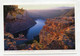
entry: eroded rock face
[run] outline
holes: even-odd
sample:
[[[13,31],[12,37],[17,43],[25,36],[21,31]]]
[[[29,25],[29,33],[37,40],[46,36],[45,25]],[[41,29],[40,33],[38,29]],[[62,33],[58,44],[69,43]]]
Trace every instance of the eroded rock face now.
[[[74,19],[73,17],[63,17],[61,18],[47,19],[47,22],[46,20],[45,24],[43,28],[40,32],[39,36],[40,40],[40,43],[44,45],[44,48],[48,49],[46,48],[50,49],[70,49],[68,48],[73,49],[75,48],[75,32]],[[59,48],[59,46],[60,46],[60,47]],[[51,47],[52,48],[50,48],[50,47]]]

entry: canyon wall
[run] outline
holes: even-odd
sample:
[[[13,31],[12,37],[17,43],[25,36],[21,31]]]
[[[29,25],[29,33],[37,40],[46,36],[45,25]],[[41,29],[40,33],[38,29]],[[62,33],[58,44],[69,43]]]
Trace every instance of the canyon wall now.
[[[18,13],[17,17],[16,15],[17,19],[6,23],[6,31],[12,33],[16,33],[27,29],[31,27],[36,24],[36,22],[30,18],[27,14],[27,12],[23,12],[25,13],[23,15],[19,15]],[[12,19],[11,17],[10,19]],[[9,16],[9,15],[8,14],[8,16]]]
[[[27,29],[31,27],[37,23],[31,18],[29,16],[26,10],[22,9],[19,9],[17,5],[5,5],[4,8],[4,32],[8,32],[14,34],[12,33],[16,33]]]

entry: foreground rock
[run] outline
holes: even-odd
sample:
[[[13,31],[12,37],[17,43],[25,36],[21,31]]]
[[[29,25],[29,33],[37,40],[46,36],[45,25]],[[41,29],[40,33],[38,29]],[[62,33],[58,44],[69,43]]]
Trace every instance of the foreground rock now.
[[[74,49],[75,47],[75,29],[74,22],[75,24],[74,19],[73,17],[63,17],[61,18],[47,19],[46,23],[45,21],[45,26],[43,28],[40,32],[39,36],[40,40],[40,44],[43,44],[44,45],[44,49]]]
[[[5,33],[4,36],[4,49],[7,50],[17,50],[16,43],[14,36],[10,33]]]

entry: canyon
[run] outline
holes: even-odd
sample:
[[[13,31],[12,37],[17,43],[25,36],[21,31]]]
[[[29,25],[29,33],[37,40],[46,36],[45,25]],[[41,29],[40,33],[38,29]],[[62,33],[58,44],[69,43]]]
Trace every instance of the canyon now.
[[[63,9],[58,8],[57,10],[35,10],[31,11],[30,9],[30,11],[22,9],[19,9],[18,6],[3,6],[5,7],[4,12],[5,16],[4,14],[5,18],[4,16],[4,38],[5,50],[50,50],[59,49],[57,50],[62,49],[75,49],[75,23],[74,10],[73,8]]]

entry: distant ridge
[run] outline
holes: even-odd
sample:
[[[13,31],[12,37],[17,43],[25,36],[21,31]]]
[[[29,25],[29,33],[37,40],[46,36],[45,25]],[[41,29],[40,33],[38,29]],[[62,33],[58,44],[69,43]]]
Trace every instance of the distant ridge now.
[[[73,17],[75,12],[73,7],[70,11],[65,14],[61,15],[64,16],[69,16],[67,17],[72,16]]]
[[[51,18],[65,16],[63,15],[68,16],[70,15],[71,16],[75,15],[74,14],[74,8],[72,7],[60,7],[58,8],[46,10],[28,10],[28,13],[31,18],[41,18],[39,17],[43,18],[42,17],[46,19],[47,18]]]

